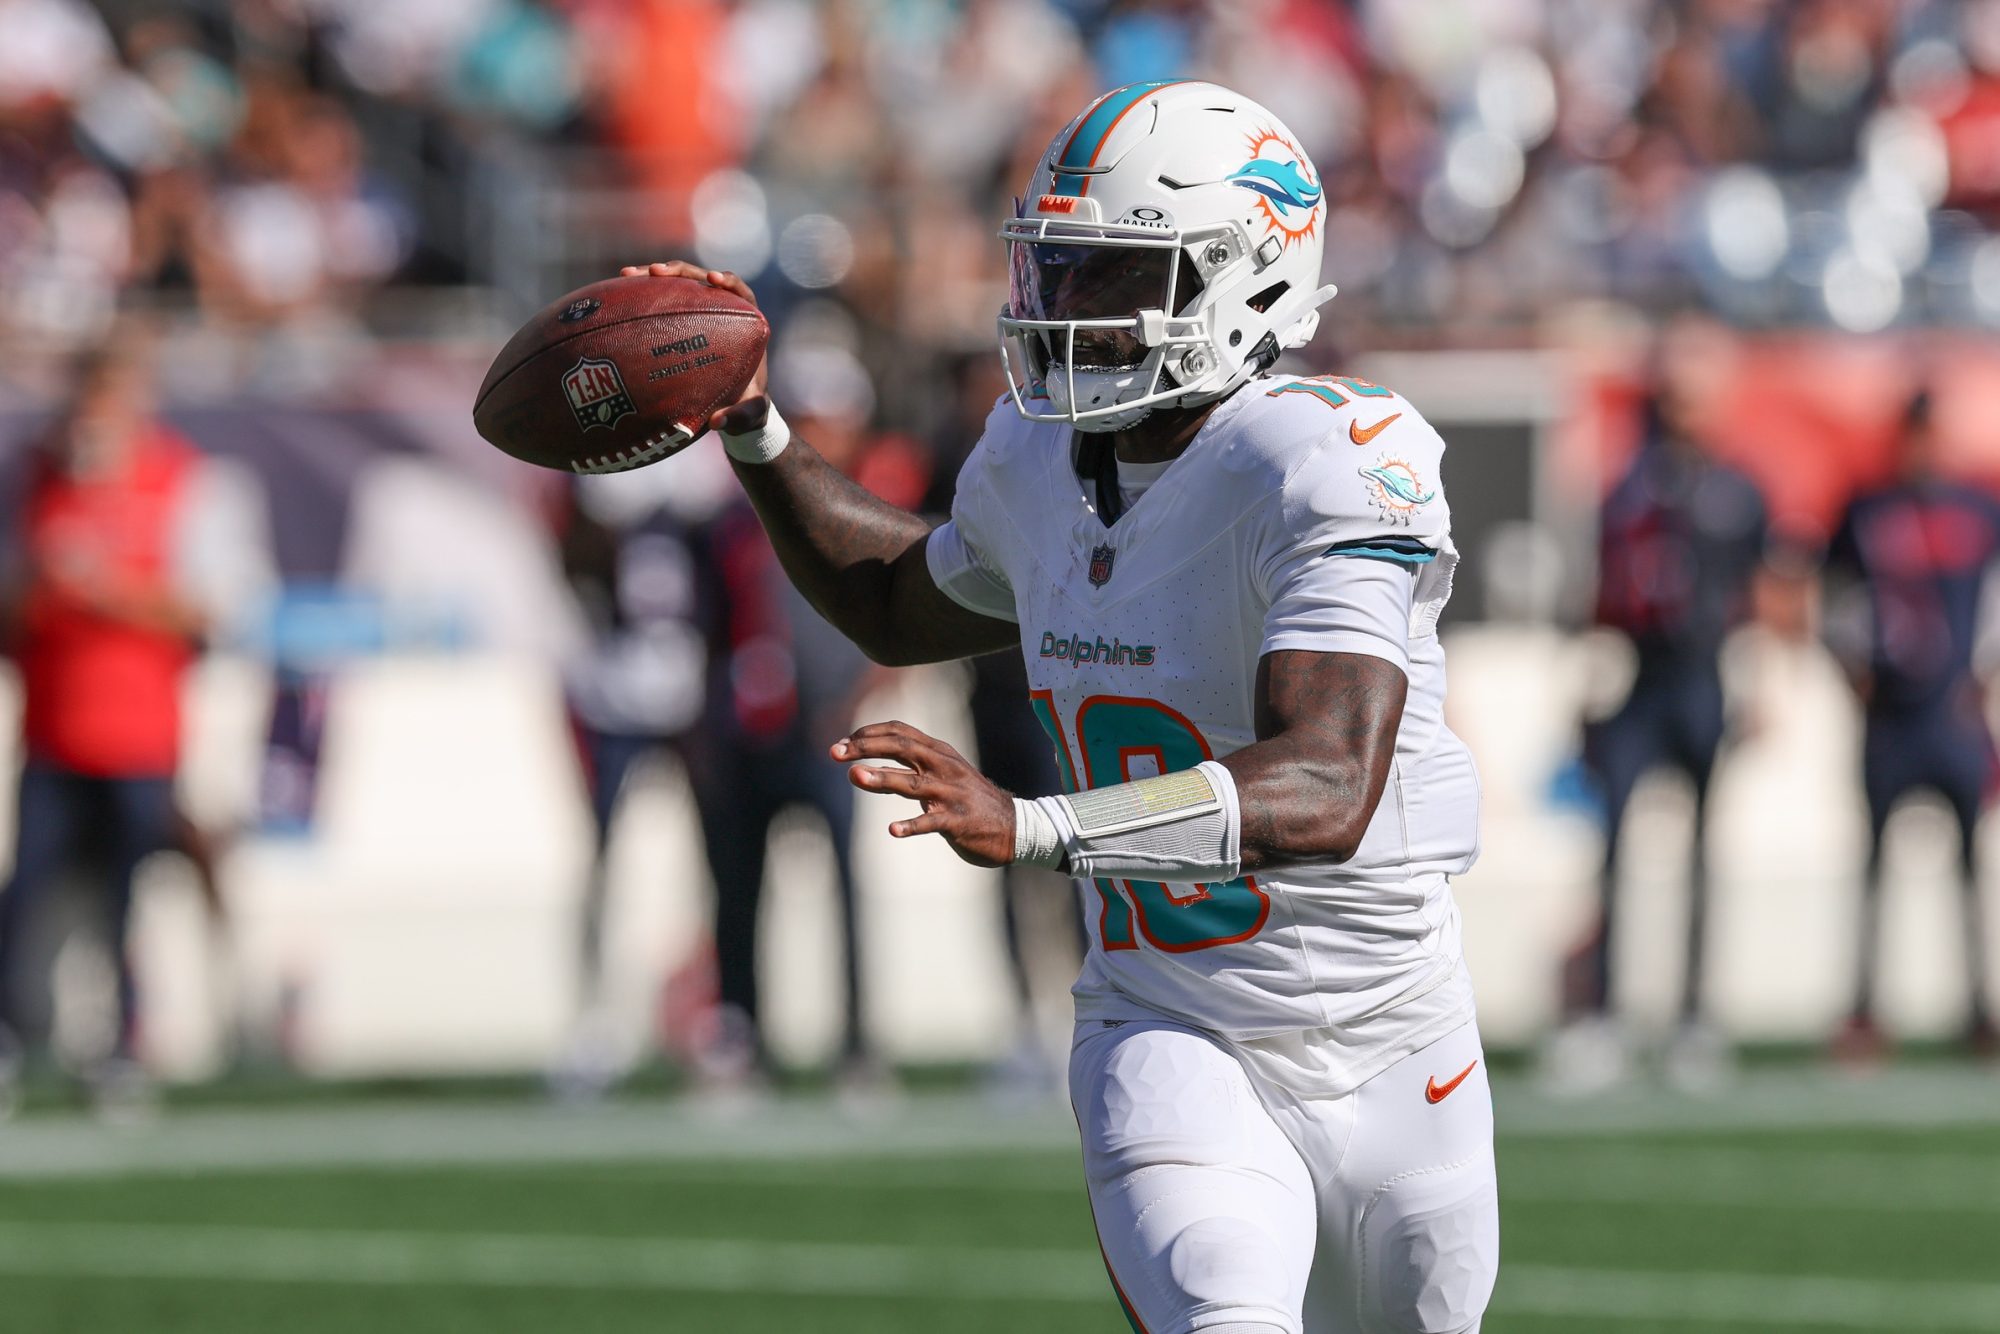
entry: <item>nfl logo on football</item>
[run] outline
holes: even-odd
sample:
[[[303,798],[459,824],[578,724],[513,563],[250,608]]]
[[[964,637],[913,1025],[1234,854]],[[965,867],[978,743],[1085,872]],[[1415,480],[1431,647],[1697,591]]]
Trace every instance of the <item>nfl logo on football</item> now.
[[[575,414],[580,429],[587,430],[601,426],[609,427],[636,409],[615,365],[612,361],[584,358],[563,376],[562,384],[567,398]]]

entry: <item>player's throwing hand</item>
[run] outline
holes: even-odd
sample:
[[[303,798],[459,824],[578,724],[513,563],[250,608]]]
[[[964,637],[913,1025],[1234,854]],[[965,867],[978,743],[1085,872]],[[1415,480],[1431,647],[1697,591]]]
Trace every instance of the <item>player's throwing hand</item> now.
[[[719,410],[710,417],[709,426],[716,431],[741,434],[759,430],[764,424],[770,410],[767,396],[768,364],[767,360],[760,364],[755,374],[735,404]],[[746,282],[733,272],[712,270],[684,261],[667,261],[641,266],[634,265],[621,268],[619,277],[676,277],[693,279],[730,292],[753,305],[757,304],[755,295]]]
[[[1013,802],[1010,795],[984,776],[949,745],[897,720],[864,726],[831,745],[832,757],[842,761],[889,759],[909,767],[901,769],[878,765],[854,764],[849,779],[863,791],[900,794],[920,802],[923,812],[915,818],[891,823],[888,831],[897,839],[938,832],[962,859],[979,867],[997,867],[1012,861],[1015,844]]]

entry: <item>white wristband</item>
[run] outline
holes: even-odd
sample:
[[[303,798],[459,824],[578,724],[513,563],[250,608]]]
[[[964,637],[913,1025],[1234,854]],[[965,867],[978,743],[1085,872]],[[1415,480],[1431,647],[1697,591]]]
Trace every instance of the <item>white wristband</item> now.
[[[720,433],[725,451],[733,458],[746,464],[759,465],[770,463],[783,452],[790,442],[792,433],[773,403],[769,409],[765,424],[758,430],[741,434]]]
[[[1025,801],[1017,797],[1014,801],[1015,825],[1014,862],[1049,869],[1060,869],[1064,851],[1061,835],[1055,824],[1037,802]]]

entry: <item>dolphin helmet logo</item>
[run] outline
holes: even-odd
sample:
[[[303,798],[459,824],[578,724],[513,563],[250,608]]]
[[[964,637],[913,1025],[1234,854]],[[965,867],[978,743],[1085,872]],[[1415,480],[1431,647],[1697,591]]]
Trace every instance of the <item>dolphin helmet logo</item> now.
[[[1248,137],[1249,160],[1225,178],[1225,182],[1249,190],[1257,196],[1256,205],[1267,223],[1267,233],[1279,236],[1285,245],[1311,237],[1316,232],[1323,202],[1323,190],[1310,163],[1295,144],[1275,129],[1267,126]]]
[[[1293,208],[1310,209],[1316,206],[1322,197],[1322,189],[1307,179],[1303,170],[1296,162],[1275,162],[1259,157],[1249,162],[1227,178],[1228,182],[1254,191],[1269,200],[1282,216],[1289,216]]]

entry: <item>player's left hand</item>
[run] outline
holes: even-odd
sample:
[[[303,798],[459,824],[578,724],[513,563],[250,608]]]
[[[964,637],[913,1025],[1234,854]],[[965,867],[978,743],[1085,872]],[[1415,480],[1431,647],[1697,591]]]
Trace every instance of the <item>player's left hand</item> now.
[[[922,814],[889,824],[892,837],[903,838],[938,832],[963,860],[980,867],[998,867],[1014,860],[1014,810],[1011,795],[989,780],[949,745],[897,720],[863,726],[831,746],[832,757],[841,761],[884,759],[898,761],[908,768],[855,764],[849,771],[850,780],[863,791],[900,794],[920,802]]]

